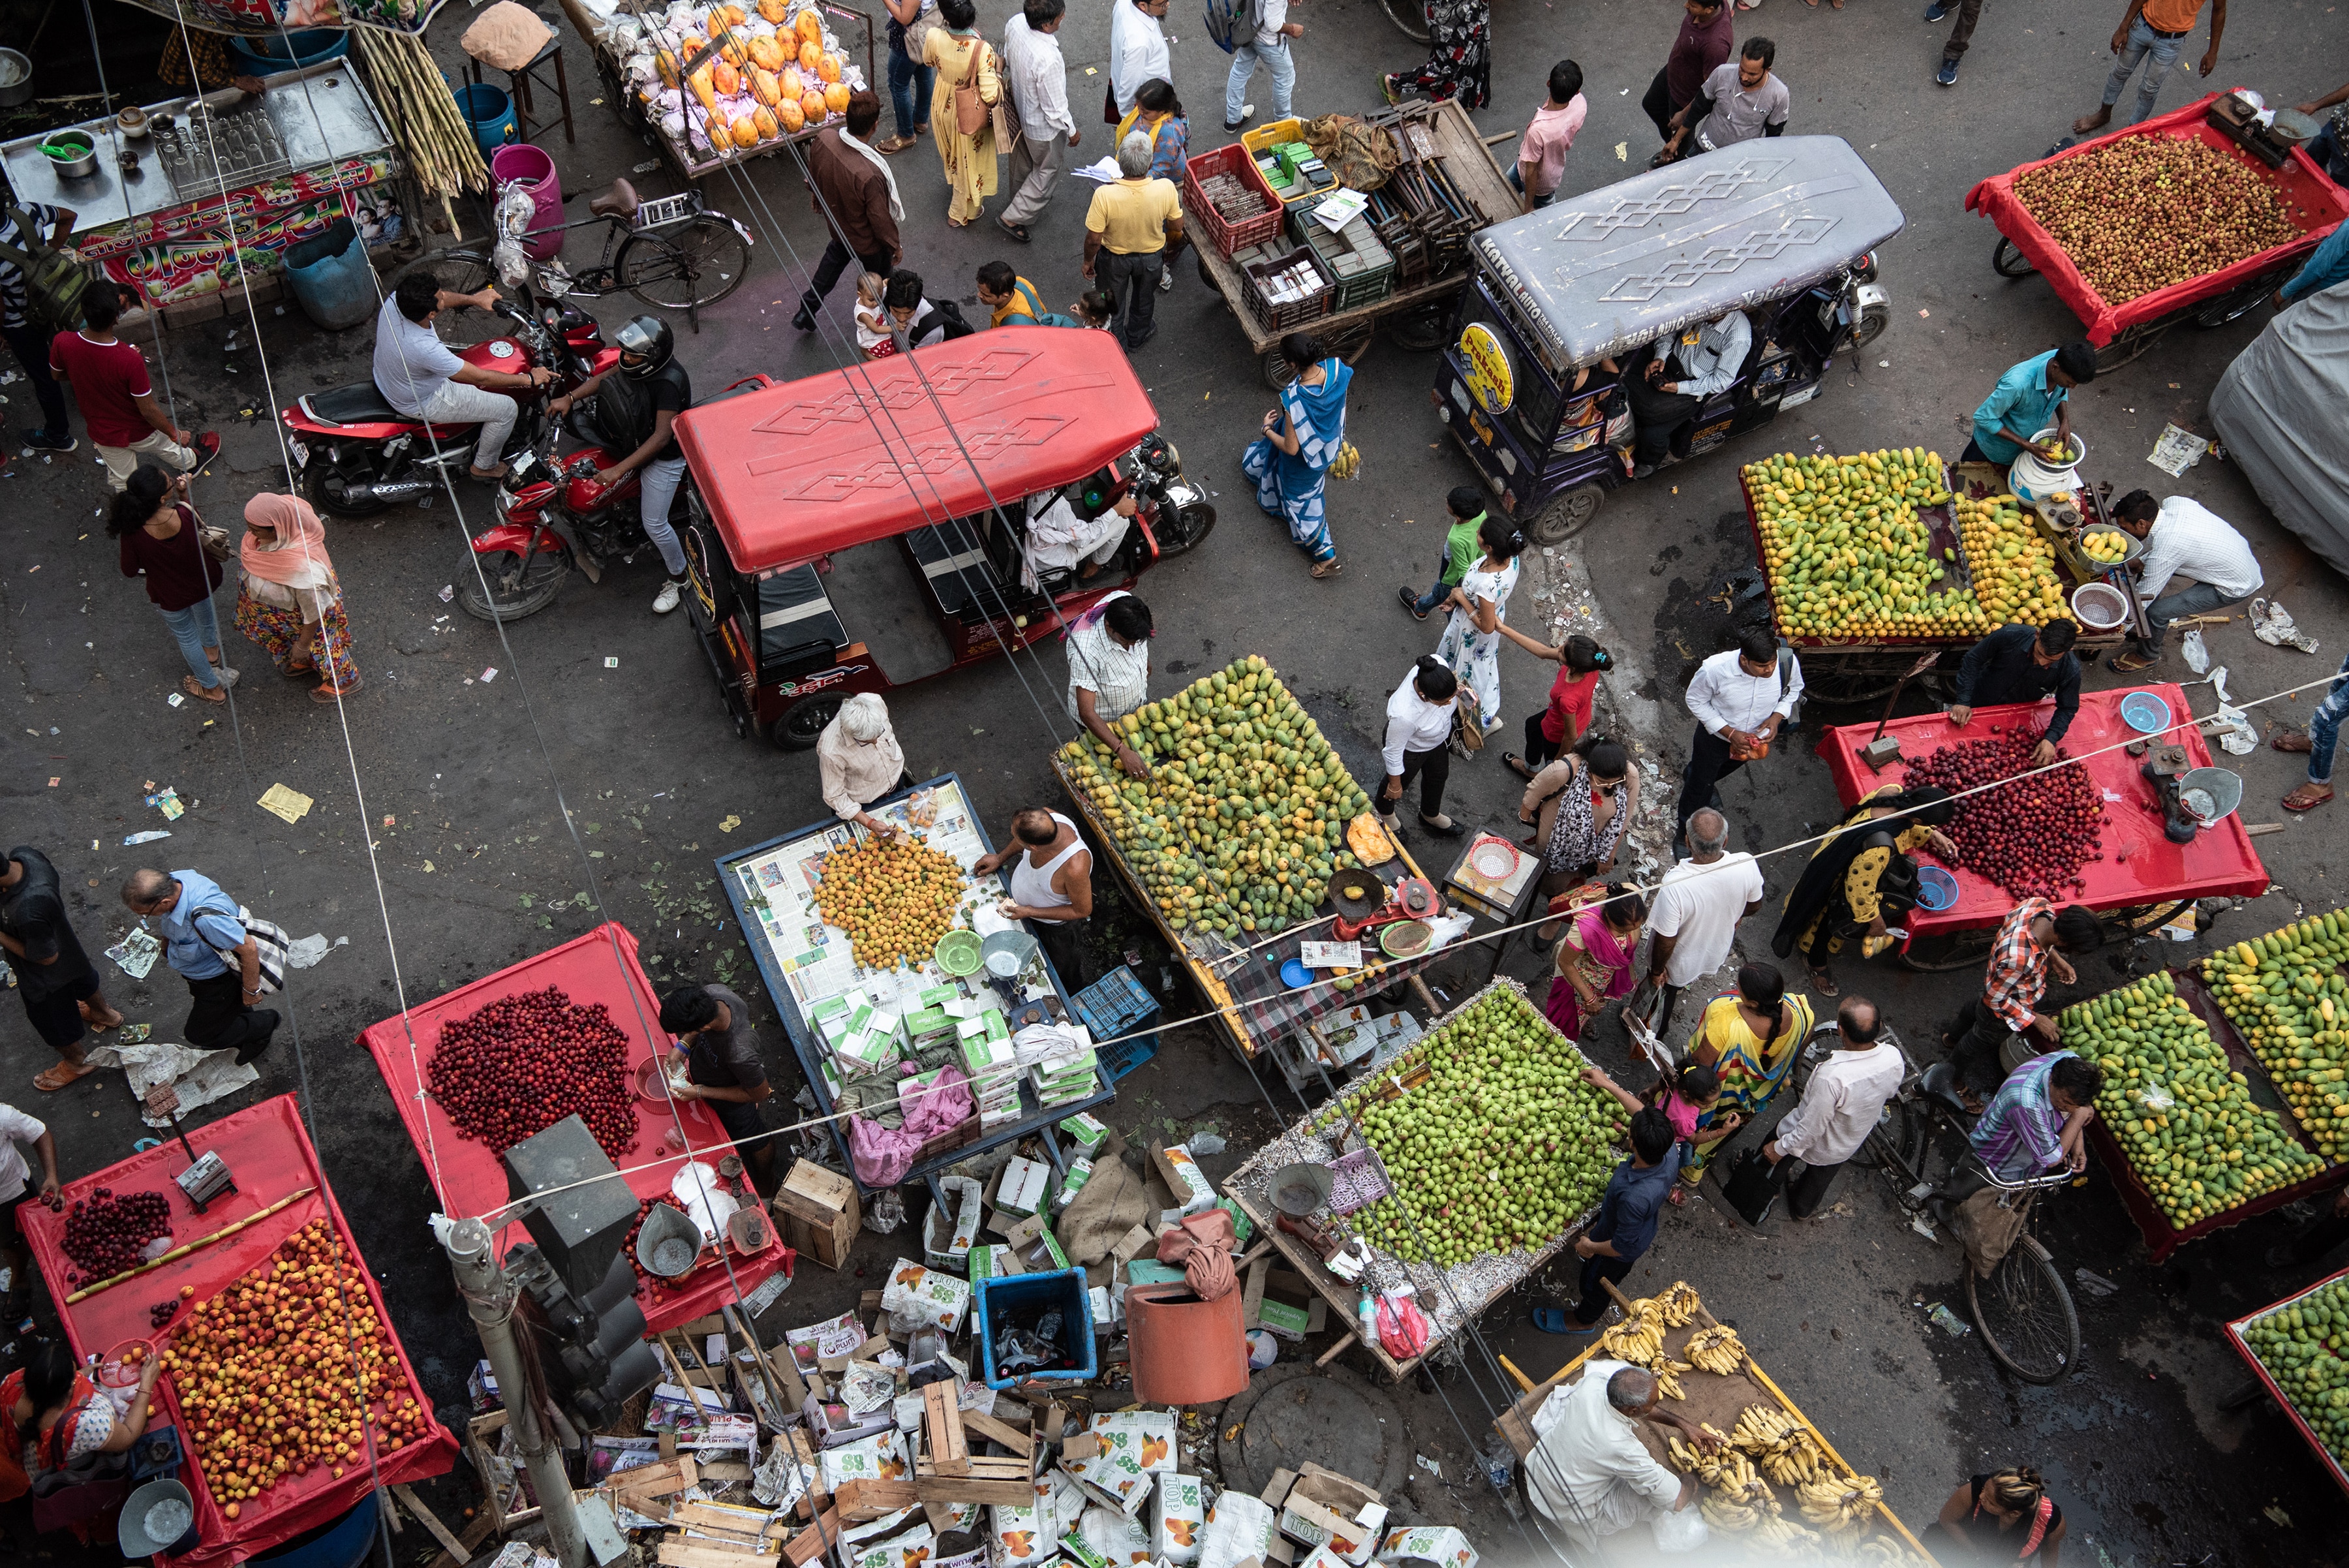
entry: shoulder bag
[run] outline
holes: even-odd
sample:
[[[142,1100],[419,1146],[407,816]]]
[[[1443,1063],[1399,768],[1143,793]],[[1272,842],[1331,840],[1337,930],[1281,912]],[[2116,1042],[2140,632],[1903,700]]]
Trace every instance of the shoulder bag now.
[[[254,916],[241,905],[233,913],[208,905],[198,913],[209,912],[236,919],[254,943],[258,958],[260,994],[267,995],[283,990],[291,940],[282,927]],[[233,969],[241,968],[236,949],[212,948]]]
[[[987,68],[991,52],[983,39],[967,40],[968,65],[964,76],[952,88],[957,131],[965,136],[975,136],[989,124],[990,110],[997,107],[986,100],[979,85],[979,78]]]
[[[903,25],[902,28],[905,55],[916,65],[923,64],[926,39],[929,34],[939,23],[939,15],[936,6],[925,1],[913,21]]]
[[[11,202],[4,210],[15,221],[22,245],[0,244],[0,258],[19,268],[26,292],[27,308],[34,319],[51,333],[70,330],[81,324],[83,297],[92,279],[91,269],[67,248],[44,244],[34,215]]]
[[[206,555],[214,562],[226,565],[240,559],[240,548],[224,528],[205,522],[197,508],[182,502],[180,506],[189,523],[193,526],[198,539]]]

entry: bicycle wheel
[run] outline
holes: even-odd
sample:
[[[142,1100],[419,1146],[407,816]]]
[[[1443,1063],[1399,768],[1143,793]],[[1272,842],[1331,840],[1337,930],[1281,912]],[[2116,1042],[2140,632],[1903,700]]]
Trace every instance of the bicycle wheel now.
[[[402,266],[384,286],[387,296],[396,291],[400,281],[411,274],[424,273],[433,277],[439,287],[451,293],[471,295],[490,286],[497,277],[488,251],[469,246],[428,253]],[[433,324],[437,335],[453,347],[466,347],[510,335],[513,327],[506,317],[468,306],[459,306],[439,311]]]
[[[1966,1293],[1971,1314],[1992,1356],[2019,1377],[2042,1385],[2058,1381],[2076,1366],[2080,1345],[2080,1331],[2075,1304],[2048,1251],[2027,1233],[2020,1237],[1985,1281],[1970,1265],[1966,1269]]]
[[[750,247],[730,220],[715,214],[701,213],[680,223],[631,235],[620,247],[616,259],[616,273],[621,286],[649,305],[669,309],[703,308],[726,297],[742,284],[750,261]]]
[[[1426,43],[1432,39],[1426,19],[1423,0],[1381,0],[1386,16],[1399,30],[1418,42]]]

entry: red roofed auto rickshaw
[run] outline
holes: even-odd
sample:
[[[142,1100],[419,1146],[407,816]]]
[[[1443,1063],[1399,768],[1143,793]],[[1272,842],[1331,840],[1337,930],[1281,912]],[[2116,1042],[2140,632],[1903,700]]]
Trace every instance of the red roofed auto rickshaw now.
[[[681,538],[688,561],[688,613],[740,734],[756,728],[786,750],[810,749],[849,694],[889,690],[1040,641],[1157,562],[1195,546],[1214,526],[1215,509],[1182,478],[1178,453],[1158,434],[1155,410],[1111,334],[1040,327],[1000,328],[797,381],[743,390],[690,409],[675,425],[688,467]],[[1066,491],[1076,518],[1090,524],[1131,495],[1137,505],[1109,564],[1086,581],[1072,568],[1033,570],[1027,547],[1028,500]]]

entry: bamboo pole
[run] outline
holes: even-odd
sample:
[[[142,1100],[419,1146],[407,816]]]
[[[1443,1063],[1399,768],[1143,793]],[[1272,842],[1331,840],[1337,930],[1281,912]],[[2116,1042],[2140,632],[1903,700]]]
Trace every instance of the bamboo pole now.
[[[276,1213],[294,1202],[316,1191],[316,1186],[301,1189],[261,1210],[198,1240],[180,1246],[156,1259],[74,1292],[66,1298],[67,1304],[75,1303],[119,1283],[188,1255],[240,1231]]]

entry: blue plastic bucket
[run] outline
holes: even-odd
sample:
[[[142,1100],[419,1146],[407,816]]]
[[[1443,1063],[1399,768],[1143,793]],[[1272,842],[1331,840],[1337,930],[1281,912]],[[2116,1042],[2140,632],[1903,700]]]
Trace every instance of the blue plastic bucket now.
[[[985,1383],[997,1390],[1010,1389],[1028,1380],[1083,1382],[1092,1380],[1097,1373],[1097,1355],[1085,1271],[1073,1269],[992,1278],[973,1282],[974,1328],[979,1348],[979,1365]],[[1076,1364],[1073,1367],[1006,1374],[998,1370],[995,1360],[996,1325],[1008,1319],[1030,1323],[1051,1306],[1061,1309],[1061,1320],[1056,1342]]]
[[[453,95],[462,118],[468,122],[485,161],[502,147],[519,140],[520,130],[512,102],[507,92],[487,84],[473,84],[456,90]]]
[[[337,28],[298,29],[281,36],[246,37],[230,36],[226,45],[239,74],[265,77],[345,57],[349,49],[349,32]]]
[[[307,316],[324,330],[340,330],[361,324],[378,312],[378,297],[366,246],[358,241],[356,227],[348,218],[338,218],[320,235],[288,247],[285,258],[285,285]]]

